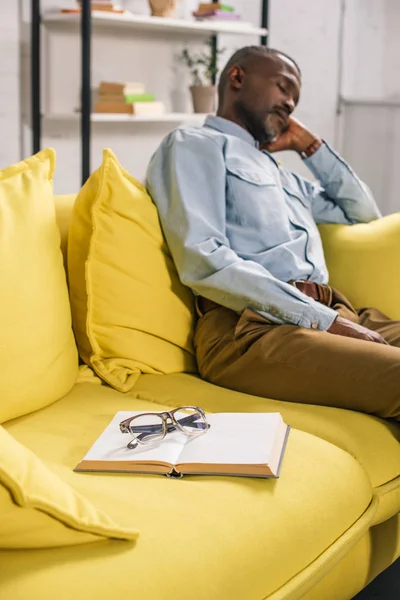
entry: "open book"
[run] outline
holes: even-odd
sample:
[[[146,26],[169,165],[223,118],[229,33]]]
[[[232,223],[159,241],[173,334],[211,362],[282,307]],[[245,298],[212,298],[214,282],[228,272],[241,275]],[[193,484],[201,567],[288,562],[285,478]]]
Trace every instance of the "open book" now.
[[[210,426],[207,432],[194,438],[179,431],[170,432],[157,446],[141,445],[132,450],[126,447],[132,436],[121,433],[118,423],[140,412],[118,412],[76,468],[75,471],[91,471],[163,474],[172,477],[179,477],[185,474],[225,475],[259,477],[278,477],[290,427],[284,423],[279,413],[221,413],[207,414],[207,420]]]

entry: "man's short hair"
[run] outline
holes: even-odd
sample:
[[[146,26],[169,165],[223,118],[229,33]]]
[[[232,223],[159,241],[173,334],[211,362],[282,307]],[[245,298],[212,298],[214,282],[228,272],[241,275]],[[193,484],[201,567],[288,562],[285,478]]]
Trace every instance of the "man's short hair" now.
[[[298,72],[301,77],[301,71],[296,61],[284,52],[264,46],[247,46],[236,51],[231,57],[225,66],[220,77],[218,88],[219,99],[221,100],[229,77],[229,70],[234,66],[244,67],[248,61],[256,57],[269,57],[276,58],[282,56],[290,60],[294,65],[298,71]]]

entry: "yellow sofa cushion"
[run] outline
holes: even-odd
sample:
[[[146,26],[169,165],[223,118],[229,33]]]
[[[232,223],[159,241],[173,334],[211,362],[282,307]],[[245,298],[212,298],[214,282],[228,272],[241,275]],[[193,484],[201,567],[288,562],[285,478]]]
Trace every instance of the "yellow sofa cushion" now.
[[[377,507],[367,475],[356,459],[333,444],[305,432],[291,429],[280,478],[276,480],[211,476],[189,476],[174,480],[155,475],[136,475],[76,473],[72,470],[118,410],[164,410],[166,405],[138,400],[104,386],[83,383],[76,385],[64,399],[38,412],[7,424],[7,430],[44,460],[51,461],[51,466],[60,477],[112,517],[128,522],[133,518],[141,536],[135,548],[110,542],[103,549],[93,544],[82,548],[63,548],[55,552],[25,553],[17,560],[0,552],[0,560],[11,575],[0,582],[0,599],[13,598],[12,591],[18,587],[19,598],[25,598],[29,587],[43,600],[49,600],[53,591],[45,583],[54,580],[62,590],[62,599],[82,598],[82,581],[87,598],[105,600],[127,596],[127,580],[131,596],[151,600],[189,600],[263,599],[277,592],[277,598],[301,598],[304,586],[311,587],[345,554],[352,548],[368,529]],[[145,376],[168,381],[171,376]],[[287,587],[296,590],[293,596],[285,593]],[[170,576],[178,569],[179,577]]]
[[[98,510],[87,500],[49,470],[36,455],[16,441],[4,428],[0,426],[0,548],[18,549],[25,548],[40,548],[72,545],[98,541],[102,538],[115,538],[131,540],[138,538],[137,530],[118,526],[103,512]]]
[[[349,226],[324,225],[320,227],[326,259],[330,275],[330,284],[344,293],[357,308],[370,307],[376,307],[392,319],[400,320],[400,212],[366,224],[361,224]]]
[[[68,293],[60,248],[60,235],[56,224],[52,180],[55,162],[54,150],[49,149],[0,172],[0,330],[1,334],[0,353],[0,422],[41,408],[65,395],[75,383],[78,369],[77,351],[72,331]]]
[[[354,411],[323,406],[280,401],[258,397],[222,388],[206,382],[195,376],[187,374],[172,374],[167,376],[142,375],[130,393],[133,397],[170,406],[178,406],[186,403],[189,397],[191,403],[198,405],[211,412],[280,412],[286,422],[296,428],[321,438],[341,448],[356,458],[367,474],[374,489],[375,494],[379,496],[380,503],[375,522],[380,522],[398,513],[400,508],[400,424]]]
[[[90,177],[77,197],[71,222],[68,245],[68,266],[71,304],[74,329],[81,357],[88,365],[92,366],[99,376],[116,389],[124,391],[131,389],[140,373],[167,373],[195,370],[195,361],[192,348],[193,300],[191,292],[181,284],[161,232],[157,211],[144,187],[124,170],[111,150],[105,150],[101,167]]]

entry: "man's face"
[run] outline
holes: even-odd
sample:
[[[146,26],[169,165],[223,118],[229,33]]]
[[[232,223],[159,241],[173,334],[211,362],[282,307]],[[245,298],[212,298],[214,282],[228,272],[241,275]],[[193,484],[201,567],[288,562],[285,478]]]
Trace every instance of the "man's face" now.
[[[278,55],[274,57],[261,57],[242,70],[242,84],[236,97],[235,107],[255,139],[262,143],[269,143],[283,132],[288,127],[289,117],[299,100],[301,84],[300,75],[294,63],[282,56]]]

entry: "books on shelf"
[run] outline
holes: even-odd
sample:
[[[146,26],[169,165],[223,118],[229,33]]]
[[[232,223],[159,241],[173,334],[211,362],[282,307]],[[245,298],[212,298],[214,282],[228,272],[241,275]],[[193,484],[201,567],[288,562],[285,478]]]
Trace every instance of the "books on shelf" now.
[[[240,20],[241,16],[237,13],[217,10],[211,10],[207,12],[199,12],[197,11],[193,13],[197,20],[226,20],[230,21],[233,20]]]
[[[121,102],[121,101],[130,103],[137,102],[151,102],[155,101],[155,96],[152,94],[130,94],[126,95],[114,94],[106,94],[108,95],[101,94],[101,100],[109,102]]]
[[[133,437],[120,432],[119,423],[128,418],[143,413],[122,411],[118,412],[94,444],[76,467],[75,471],[117,472],[134,473],[151,473],[178,477],[184,475],[221,475],[269,478],[279,477],[280,471],[290,427],[284,423],[280,413],[216,413],[207,415],[207,421],[210,427],[207,432],[197,436],[188,436],[177,430],[171,432],[157,445],[140,444],[133,450],[128,448],[127,444]],[[178,418],[181,413],[175,413]]]
[[[198,7],[197,12],[208,12],[211,10],[215,10],[227,12],[234,12],[234,7],[231,6],[226,4],[220,3],[213,3],[209,2],[211,3],[200,3]]]
[[[119,102],[98,100],[95,104],[95,108],[94,112],[98,113],[117,114],[126,114],[138,116],[157,116],[165,114],[165,107],[164,103],[155,101],[153,102]]]
[[[225,4],[219,3],[200,3],[196,11],[193,12],[193,15],[197,20],[214,21],[226,20],[231,21],[240,20],[241,16],[237,13],[235,11],[234,7]]]
[[[126,114],[140,116],[156,116],[165,114],[165,107],[163,103],[156,100],[154,95],[146,92],[144,84],[139,82],[110,82],[102,81],[99,86],[97,100],[95,103],[94,111],[98,113],[119,114]]]
[[[120,6],[116,6],[112,0],[92,0],[91,3],[91,10],[102,11],[108,11],[110,12],[119,11],[123,12]],[[79,7],[81,8],[82,6],[82,0],[78,0]]]
[[[125,95],[125,102],[131,103],[140,102],[155,102],[156,100],[155,96],[152,94],[145,93],[141,94],[129,94]]]
[[[99,96],[111,95],[126,96],[124,95],[144,94],[146,90],[144,84],[139,82],[113,82],[101,81],[99,88]]]
[[[91,0],[91,11],[100,11],[109,13],[120,14],[125,13],[126,11],[112,2],[112,0]],[[61,9],[60,12],[70,14],[77,13],[81,13],[82,9],[82,0],[78,0],[78,8],[71,8]]]
[[[135,102],[131,104],[133,111],[133,115],[138,116],[159,116],[165,114],[165,106],[163,102],[157,101],[152,102]]]
[[[125,103],[125,102],[114,101],[110,101],[96,100],[94,108],[94,112],[98,113],[119,114],[128,114],[133,115],[133,108],[132,104]]]

